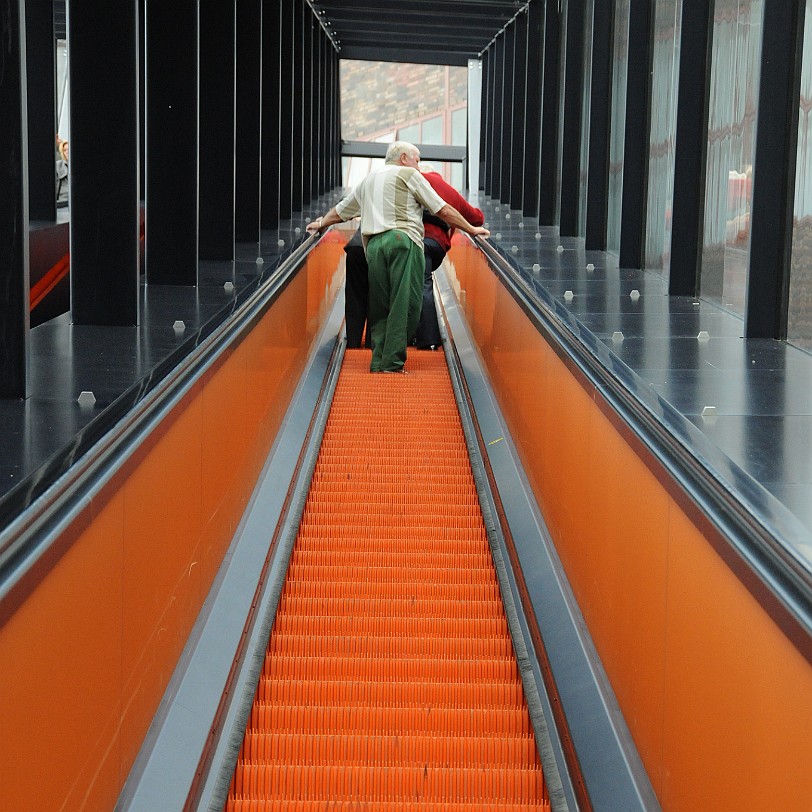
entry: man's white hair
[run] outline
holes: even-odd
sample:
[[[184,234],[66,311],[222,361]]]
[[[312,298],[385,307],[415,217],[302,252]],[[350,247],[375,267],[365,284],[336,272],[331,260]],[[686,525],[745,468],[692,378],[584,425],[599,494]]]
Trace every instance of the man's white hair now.
[[[403,153],[411,157],[420,153],[415,145],[405,141],[394,141],[387,149],[385,160],[386,163],[395,163],[399,162],[400,157]]]

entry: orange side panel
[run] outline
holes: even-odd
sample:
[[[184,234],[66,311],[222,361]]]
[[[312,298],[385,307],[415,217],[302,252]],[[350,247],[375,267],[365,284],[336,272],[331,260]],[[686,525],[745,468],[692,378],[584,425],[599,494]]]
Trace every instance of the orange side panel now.
[[[812,669],[687,517],[674,497],[676,487],[663,471],[659,479],[628,442],[599,395],[549,347],[507,291],[493,282],[495,277],[480,253],[462,241],[450,253],[452,283],[468,318],[534,492],[625,717],[664,810],[755,809],[807,810],[811,796]]]
[[[104,504],[90,506],[87,518],[71,533],[76,539],[38,588],[0,629],[0,715],[2,730],[0,737],[0,806],[7,810],[112,809],[120,788],[120,758],[118,728],[121,714],[122,646],[121,632],[124,506],[123,495],[117,494]]]
[[[332,304],[317,295],[333,297],[340,284],[341,234],[320,246],[248,336],[199,381],[187,397],[148,438],[109,485],[104,499],[90,505],[54,546],[65,552],[0,629],[0,808],[16,810],[65,809],[108,810],[113,807],[246,504],[300,377],[313,338]]]

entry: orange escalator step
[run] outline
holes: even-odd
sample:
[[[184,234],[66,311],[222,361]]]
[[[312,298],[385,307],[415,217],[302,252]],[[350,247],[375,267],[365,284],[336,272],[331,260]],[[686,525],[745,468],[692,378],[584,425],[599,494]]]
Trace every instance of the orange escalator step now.
[[[369,375],[369,351],[348,349],[345,356],[264,661],[263,668],[225,809],[229,812],[301,812],[329,809],[335,812],[512,812],[549,811],[549,802],[460,421],[443,353],[408,352],[408,376]]]

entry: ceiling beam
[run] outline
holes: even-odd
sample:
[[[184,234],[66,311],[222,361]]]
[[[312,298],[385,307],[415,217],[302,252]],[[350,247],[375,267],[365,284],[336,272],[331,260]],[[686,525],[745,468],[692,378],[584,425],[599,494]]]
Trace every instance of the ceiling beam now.
[[[383,48],[379,47],[349,46],[342,45],[338,56],[342,59],[369,61],[457,66],[467,67],[469,58],[474,58],[476,54],[460,53],[451,53],[448,49],[436,50],[420,49],[410,50],[399,47]]]

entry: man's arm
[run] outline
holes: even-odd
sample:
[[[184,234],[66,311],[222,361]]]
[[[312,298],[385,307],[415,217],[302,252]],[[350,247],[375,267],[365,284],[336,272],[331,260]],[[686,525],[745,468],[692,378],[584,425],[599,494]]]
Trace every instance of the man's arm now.
[[[440,218],[450,225],[459,228],[469,234],[476,236],[481,236],[486,237],[490,236],[490,230],[481,226],[475,226],[470,223],[461,215],[459,211],[447,203],[435,214]]]
[[[325,228],[343,221],[341,217],[338,215],[335,207],[333,207],[323,216],[307,224],[306,229],[309,234],[314,234],[318,233]]]

